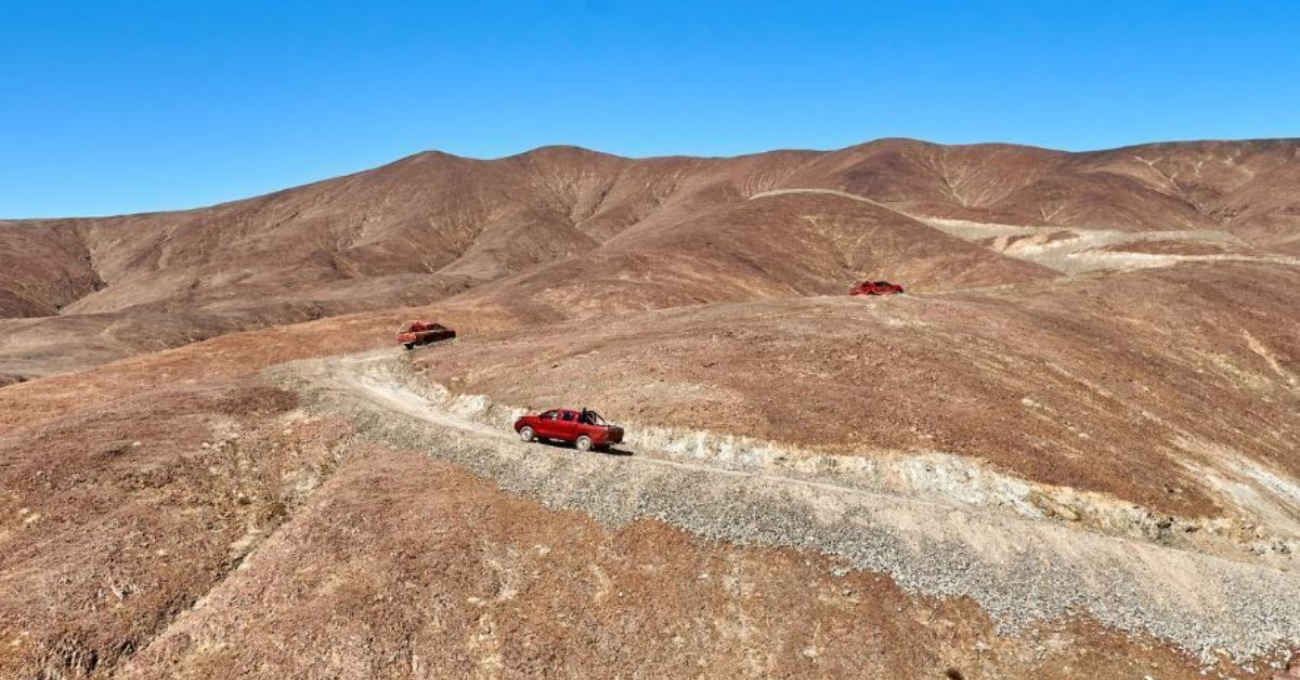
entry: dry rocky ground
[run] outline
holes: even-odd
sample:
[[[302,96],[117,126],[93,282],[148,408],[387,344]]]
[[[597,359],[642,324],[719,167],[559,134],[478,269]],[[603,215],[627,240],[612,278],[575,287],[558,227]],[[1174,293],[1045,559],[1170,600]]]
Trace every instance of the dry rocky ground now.
[[[729,159],[627,159],[556,147],[489,162],[425,153],[373,171],[195,212],[0,224],[0,677],[573,677],[1270,678],[1300,643],[1296,551],[1300,544],[1300,146],[1293,141],[1155,145],[1084,154],[1005,146],[948,147],[890,139],[834,152],[779,152]],[[514,442],[505,426],[519,407],[592,406],[629,426],[628,457]],[[399,321],[429,316],[460,330],[460,341],[404,355],[390,345]],[[909,296],[855,300],[841,295],[856,278],[904,282]]]

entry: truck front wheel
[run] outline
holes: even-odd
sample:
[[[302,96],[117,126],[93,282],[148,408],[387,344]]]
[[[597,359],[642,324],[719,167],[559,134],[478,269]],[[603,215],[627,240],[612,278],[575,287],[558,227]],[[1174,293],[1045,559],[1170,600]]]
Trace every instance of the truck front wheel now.
[[[522,441],[527,442],[533,441],[535,436],[534,430],[529,426],[524,426],[519,431],[519,435]]]
[[[586,452],[591,450],[593,444],[591,438],[585,435],[581,435],[575,442],[577,448],[581,451]]]

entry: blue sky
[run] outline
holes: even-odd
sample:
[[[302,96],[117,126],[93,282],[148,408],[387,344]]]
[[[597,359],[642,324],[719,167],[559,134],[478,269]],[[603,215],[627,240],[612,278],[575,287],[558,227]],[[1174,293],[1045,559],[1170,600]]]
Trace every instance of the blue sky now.
[[[598,0],[525,3],[296,0],[0,0],[0,218],[92,215],[191,207],[257,194],[374,166],[429,148],[475,157],[497,157],[562,142],[630,156],[673,154],[727,155],[779,148],[837,148],[880,137],[905,136],[951,143],[1002,141],[1078,150],[1171,139],[1300,137],[1300,2],[1163,1],[959,2],[619,2]]]

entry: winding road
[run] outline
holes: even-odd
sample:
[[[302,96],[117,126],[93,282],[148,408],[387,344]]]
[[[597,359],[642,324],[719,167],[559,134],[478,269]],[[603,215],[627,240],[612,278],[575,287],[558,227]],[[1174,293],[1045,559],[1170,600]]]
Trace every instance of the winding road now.
[[[389,350],[357,355],[295,362],[273,369],[274,378],[302,395],[309,411],[353,418],[362,437],[401,449],[416,449],[495,480],[504,490],[533,498],[552,508],[582,510],[611,528],[646,519],[661,521],[704,538],[754,546],[788,547],[827,554],[843,569],[863,569],[887,574],[907,590],[940,597],[967,596],[979,603],[1005,631],[1082,613],[1118,630],[1150,634],[1211,660],[1219,652],[1243,660],[1300,645],[1300,609],[1294,607],[1300,575],[1288,567],[1210,555],[1076,529],[1060,523],[1031,519],[988,508],[955,505],[763,471],[739,471],[643,451],[631,456],[581,454],[572,449],[521,442],[507,426],[511,410],[454,395],[413,375],[406,357]]]

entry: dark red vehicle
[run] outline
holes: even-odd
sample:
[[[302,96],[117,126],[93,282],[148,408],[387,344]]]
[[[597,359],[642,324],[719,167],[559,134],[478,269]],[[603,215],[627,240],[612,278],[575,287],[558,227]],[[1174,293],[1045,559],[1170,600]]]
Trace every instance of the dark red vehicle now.
[[[887,281],[862,281],[855,285],[851,290],[850,295],[862,295],[871,296],[882,295],[903,294],[904,290],[902,286],[891,283]]]
[[[398,331],[398,343],[404,346],[408,350],[412,349],[417,345],[421,345],[453,339],[456,337],[456,332],[439,324],[414,320],[404,324]]]
[[[524,415],[515,422],[514,428],[522,440],[528,442],[537,439],[546,439],[574,443],[579,450],[603,449],[622,442],[624,433],[621,427],[608,424],[597,412],[584,409],[577,411],[566,409],[552,409],[537,415]]]

